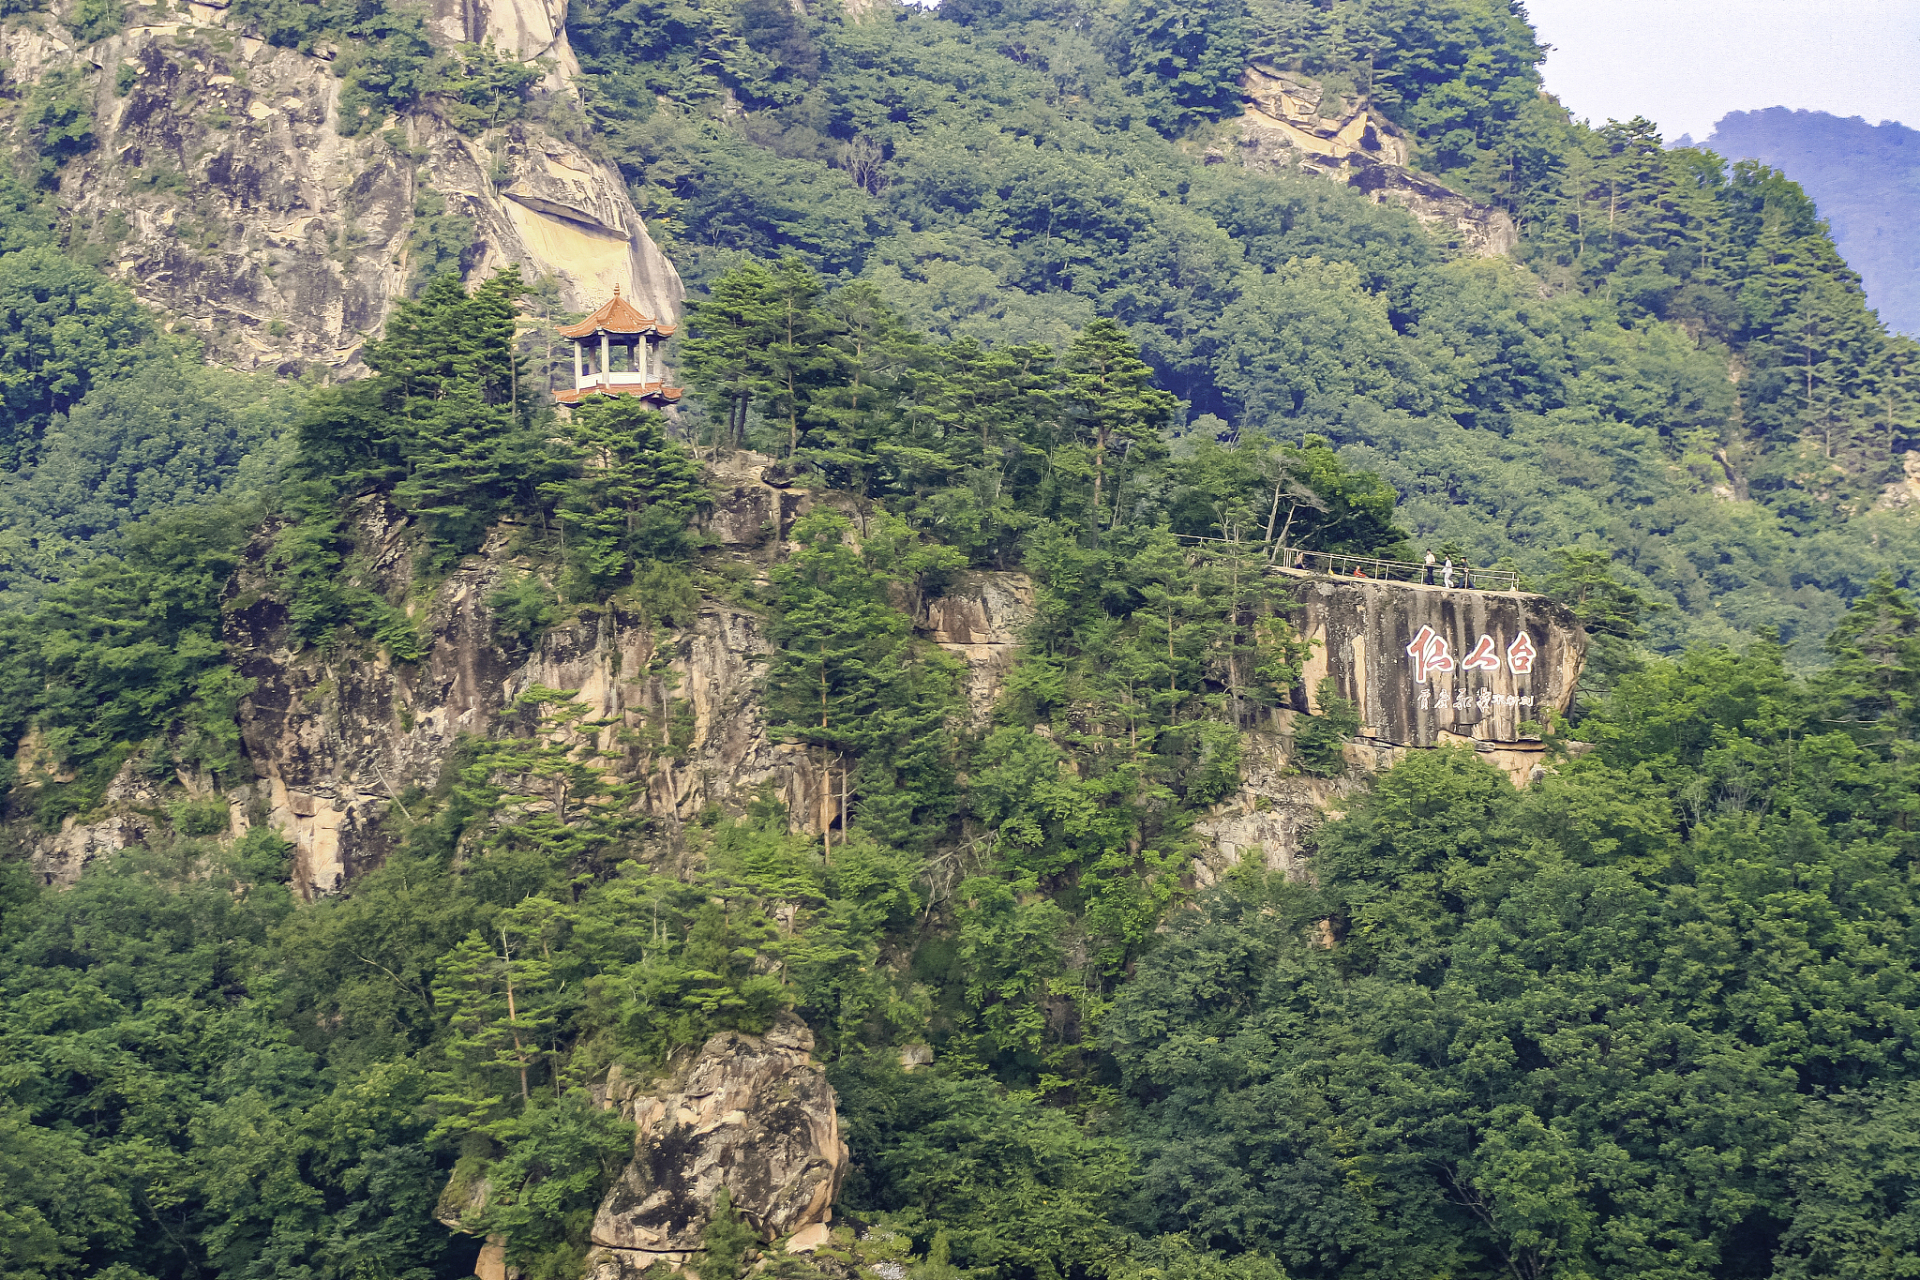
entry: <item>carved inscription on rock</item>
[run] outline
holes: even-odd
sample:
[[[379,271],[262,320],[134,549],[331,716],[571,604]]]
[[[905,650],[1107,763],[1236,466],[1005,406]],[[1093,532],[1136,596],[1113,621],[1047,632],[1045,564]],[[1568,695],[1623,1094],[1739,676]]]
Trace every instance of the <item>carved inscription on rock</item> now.
[[[1520,726],[1543,721],[1549,708],[1564,713],[1569,709],[1584,653],[1585,636],[1567,609],[1538,595],[1448,589],[1387,582],[1303,578],[1296,591],[1301,629],[1316,647],[1305,674],[1305,688],[1313,692],[1322,677],[1331,677],[1340,695],[1355,702],[1362,719],[1361,735],[1403,746],[1433,746],[1447,733],[1490,742],[1518,742],[1533,737]]]

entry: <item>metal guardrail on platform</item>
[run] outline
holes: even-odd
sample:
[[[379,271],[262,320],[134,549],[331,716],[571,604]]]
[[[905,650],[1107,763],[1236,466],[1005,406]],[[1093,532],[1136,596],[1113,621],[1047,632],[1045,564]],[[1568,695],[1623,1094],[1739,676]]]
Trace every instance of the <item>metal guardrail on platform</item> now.
[[[1385,560],[1376,558],[1316,552],[1282,552],[1276,563],[1291,555],[1295,562],[1290,567],[1337,576],[1358,577],[1446,586],[1444,565],[1434,565],[1430,571],[1424,564]],[[1515,591],[1520,590],[1516,571],[1476,568],[1454,565],[1451,585],[1456,588],[1490,591]]]
[[[1437,564],[1430,570],[1422,563],[1404,562],[1364,556],[1269,547],[1265,549],[1273,566],[1332,576],[1425,584],[1446,587],[1444,564]],[[1510,570],[1474,568],[1455,564],[1451,584],[1454,588],[1490,591],[1520,591],[1517,572]],[[1244,549],[1262,551],[1258,543],[1230,543],[1226,540],[1195,535],[1177,535],[1184,541],[1237,545]]]

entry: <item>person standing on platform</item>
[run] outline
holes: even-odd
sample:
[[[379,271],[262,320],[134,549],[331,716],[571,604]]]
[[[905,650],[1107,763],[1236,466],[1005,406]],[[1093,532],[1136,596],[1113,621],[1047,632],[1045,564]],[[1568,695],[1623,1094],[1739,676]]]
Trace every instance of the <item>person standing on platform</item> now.
[[[1436,561],[1433,551],[1429,548],[1425,551],[1424,564],[1423,584],[1430,586],[1434,584],[1434,576]]]
[[[1448,589],[1452,589],[1454,585],[1454,567],[1450,555],[1444,562],[1442,575],[1444,586]]]

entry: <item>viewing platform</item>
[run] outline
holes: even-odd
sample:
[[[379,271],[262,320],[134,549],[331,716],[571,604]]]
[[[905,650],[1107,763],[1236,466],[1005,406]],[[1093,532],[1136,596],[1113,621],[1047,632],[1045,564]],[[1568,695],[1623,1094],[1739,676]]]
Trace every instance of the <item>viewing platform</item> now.
[[[1360,556],[1317,552],[1289,551],[1281,554],[1293,563],[1274,566],[1314,574],[1446,587],[1444,563],[1429,567],[1422,563],[1403,562]],[[1499,592],[1521,591],[1518,572],[1512,570],[1486,569],[1454,565],[1451,588]]]
[[[658,347],[676,331],[676,326],[642,314],[626,302],[617,286],[611,299],[579,324],[560,328],[557,333],[573,343],[574,386],[554,392],[558,402],[570,406],[592,396],[634,396],[660,408],[681,399],[683,389],[666,385]]]
[[[1380,581],[1445,588],[1501,592],[1521,592],[1517,571],[1480,568],[1454,564],[1451,583],[1447,582],[1446,566],[1440,562],[1430,567],[1422,563],[1396,561],[1360,555],[1299,550],[1283,547],[1270,549],[1257,543],[1232,543],[1225,539],[1182,534],[1176,536],[1183,541],[1231,546],[1235,545],[1271,556],[1267,567],[1285,572]]]

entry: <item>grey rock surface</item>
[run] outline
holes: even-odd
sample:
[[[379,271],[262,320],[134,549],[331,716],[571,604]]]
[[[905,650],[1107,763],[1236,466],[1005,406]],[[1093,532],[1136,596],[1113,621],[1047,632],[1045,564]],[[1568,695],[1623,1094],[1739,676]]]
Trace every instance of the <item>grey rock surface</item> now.
[[[222,5],[184,4],[185,20],[137,25],[90,46],[78,47],[55,24],[0,27],[0,56],[22,82],[71,69],[90,99],[98,141],[59,170],[57,201],[76,231],[137,294],[204,340],[217,361],[242,369],[351,371],[413,276],[432,217],[467,219],[473,236],[459,263],[471,281],[517,263],[531,282],[553,280],[560,310],[589,311],[619,287],[649,314],[676,319],[683,294],[677,274],[650,237],[616,170],[536,120],[578,112],[559,0],[434,0],[429,30],[447,44],[491,38],[500,54],[539,64],[546,73],[530,118],[470,137],[449,125],[429,102],[365,136],[340,136],[340,81],[326,49],[307,54],[263,43]]]
[[[1517,230],[1505,211],[1478,204],[1412,169],[1412,142],[1364,96],[1336,100],[1314,79],[1257,63],[1247,68],[1241,82],[1245,106],[1235,138],[1214,147],[1209,154],[1224,159],[1230,155],[1248,168],[1270,171],[1296,171],[1338,182],[1364,193],[1373,203],[1397,205],[1468,252],[1483,256],[1502,256],[1518,246]]]
[[[634,1157],[600,1205],[590,1232],[596,1255],[589,1263],[594,1275],[607,1278],[638,1273],[657,1260],[678,1266],[702,1248],[717,1192],[724,1185],[737,1212],[768,1242],[827,1222],[849,1155],[839,1133],[835,1093],[811,1055],[814,1040],[801,1020],[784,1013],[763,1036],[726,1032],[711,1037],[694,1059],[668,1079],[651,1086],[631,1082],[615,1069],[601,1090],[604,1105],[617,1108],[637,1126]]]

